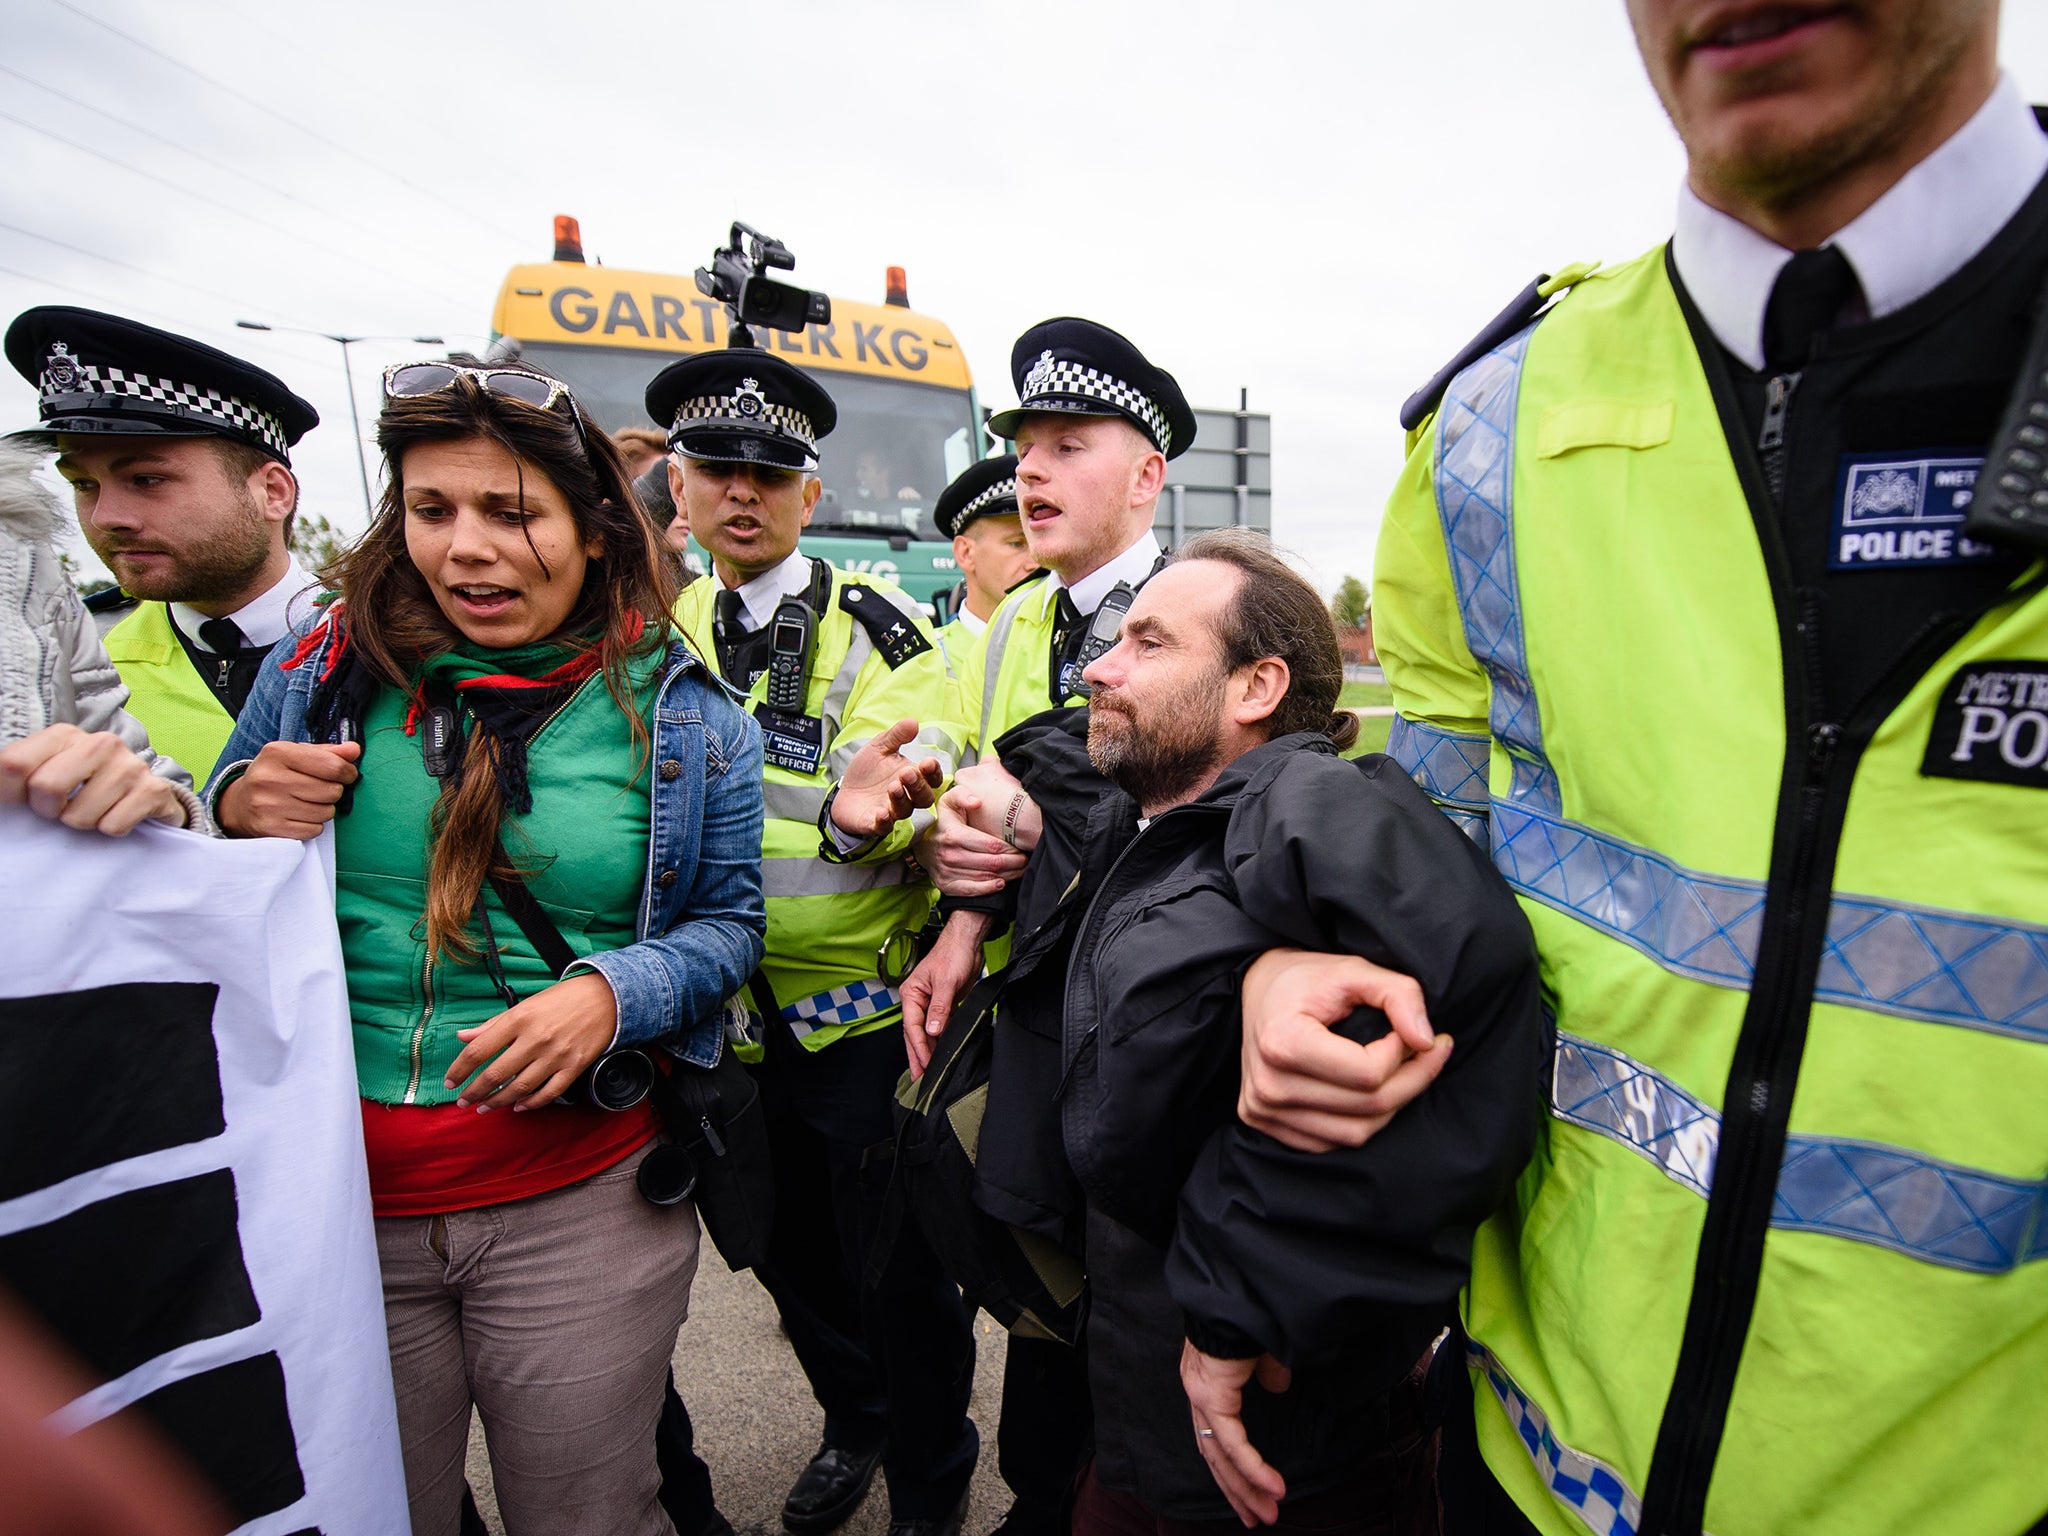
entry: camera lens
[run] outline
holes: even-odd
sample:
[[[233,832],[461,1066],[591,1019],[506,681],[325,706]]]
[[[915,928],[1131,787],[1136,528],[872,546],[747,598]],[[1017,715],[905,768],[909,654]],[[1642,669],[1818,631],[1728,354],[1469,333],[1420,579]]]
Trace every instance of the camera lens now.
[[[612,1111],[620,1111],[637,1105],[651,1091],[655,1068],[650,1058],[640,1051],[627,1049],[609,1052],[593,1064],[586,1075],[588,1099],[597,1107]]]
[[[684,1147],[664,1142],[651,1148],[636,1170],[636,1184],[644,1199],[657,1206],[672,1206],[690,1198],[696,1188],[698,1175],[694,1160]]]

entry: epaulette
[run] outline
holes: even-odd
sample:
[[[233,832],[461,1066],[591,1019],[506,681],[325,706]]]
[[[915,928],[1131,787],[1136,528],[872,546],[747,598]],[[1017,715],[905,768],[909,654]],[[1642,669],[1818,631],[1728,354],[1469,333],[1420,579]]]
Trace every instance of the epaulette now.
[[[1599,263],[1579,263],[1563,268],[1556,275],[1540,274],[1445,366],[1403,403],[1399,421],[1404,430],[1412,432],[1433,413],[1452,380],[1466,368],[1544,314],[1557,294],[1587,277]]]
[[[111,585],[82,598],[84,607],[91,613],[98,615],[122,611],[139,605],[140,599],[126,593],[117,585]]]
[[[920,630],[914,618],[880,588],[849,581],[839,592],[838,605],[866,630],[877,651],[881,653],[892,670],[933,648],[932,643]]]

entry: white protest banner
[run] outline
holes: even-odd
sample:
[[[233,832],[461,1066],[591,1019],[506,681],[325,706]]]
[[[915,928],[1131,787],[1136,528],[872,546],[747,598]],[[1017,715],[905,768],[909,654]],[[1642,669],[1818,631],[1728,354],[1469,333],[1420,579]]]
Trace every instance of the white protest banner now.
[[[242,1536],[385,1536],[408,1527],[327,842],[224,842],[151,824],[122,840],[77,832],[0,805],[0,1281],[101,1383],[51,1418],[65,1432],[132,1408],[154,1422],[226,1499]]]

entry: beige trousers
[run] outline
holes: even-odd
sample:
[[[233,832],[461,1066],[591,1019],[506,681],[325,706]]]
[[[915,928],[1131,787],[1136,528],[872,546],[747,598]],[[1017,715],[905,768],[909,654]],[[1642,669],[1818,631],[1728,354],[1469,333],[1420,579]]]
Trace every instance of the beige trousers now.
[[[633,1177],[644,1153],[636,1152],[616,1166],[572,1186],[533,1198],[430,1217],[379,1218],[376,1222],[388,1336],[414,1536],[457,1536],[472,1403],[484,1426],[499,1509],[509,1536],[672,1536],[672,1525],[659,1505],[655,1437],[665,1379],[698,1260],[698,1224],[693,1205],[656,1208],[638,1194]]]

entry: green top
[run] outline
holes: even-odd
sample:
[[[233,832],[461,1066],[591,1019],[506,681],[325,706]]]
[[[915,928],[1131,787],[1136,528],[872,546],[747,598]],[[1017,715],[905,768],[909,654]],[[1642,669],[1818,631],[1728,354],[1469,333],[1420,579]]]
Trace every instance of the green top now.
[[[430,818],[440,787],[423,765],[423,735],[403,732],[408,697],[391,687],[381,691],[364,720],[362,770],[350,813],[336,820],[337,912],[350,999],[360,1094],[378,1103],[452,1103],[442,1078],[462,1048],[455,1032],[486,1022],[505,1010],[481,956],[481,926],[471,919],[479,957],[468,964],[442,954],[429,962],[425,920]],[[634,943],[645,872],[650,809],[646,764],[600,673],[587,681],[529,743],[528,768],[534,811],[504,817],[502,839],[539,901],[579,957]],[[482,891],[507,983],[524,999],[555,980],[488,886]],[[538,675],[567,658],[559,647],[499,651],[466,648],[437,659],[432,670],[445,681],[497,672]],[[651,717],[662,657],[658,652],[633,660],[628,674],[643,720]]]

